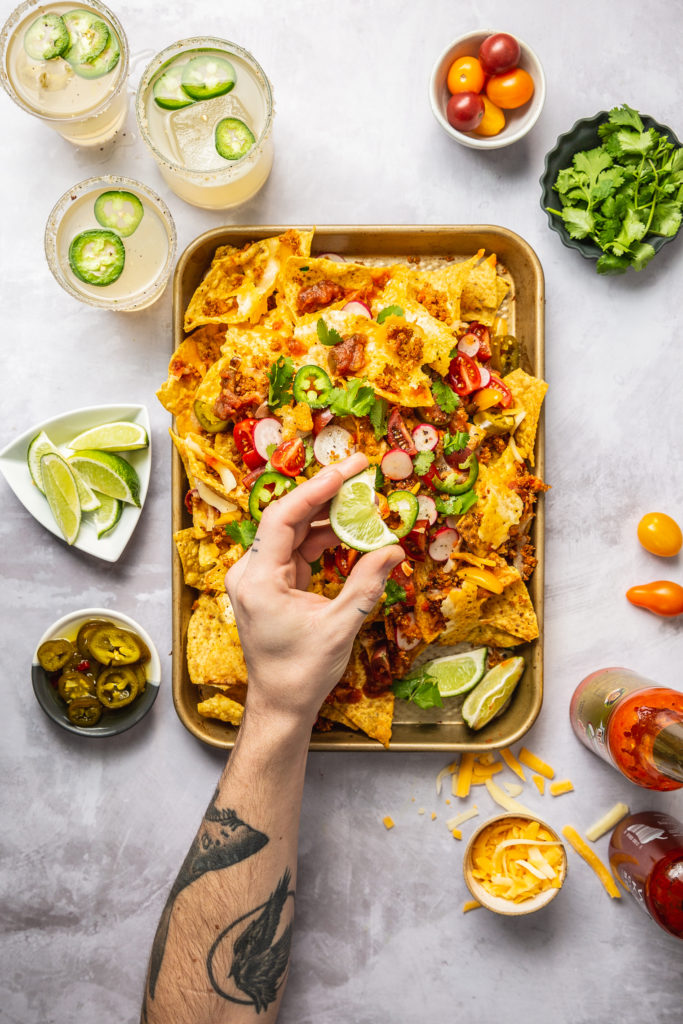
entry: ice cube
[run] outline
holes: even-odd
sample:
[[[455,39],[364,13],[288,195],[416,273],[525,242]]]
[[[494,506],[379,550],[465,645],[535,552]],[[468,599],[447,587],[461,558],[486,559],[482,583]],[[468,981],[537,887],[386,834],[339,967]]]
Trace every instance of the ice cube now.
[[[230,93],[209,100],[201,101],[171,113],[169,117],[168,131],[179,161],[187,169],[203,171],[213,170],[227,166],[227,162],[217,152],[215,145],[215,129],[218,122],[227,117],[238,118],[251,127],[249,116],[240,99]]]
[[[65,60],[57,59],[36,62],[28,61],[20,67],[19,74],[25,85],[28,89],[37,93],[64,90],[74,76],[71,66]]]

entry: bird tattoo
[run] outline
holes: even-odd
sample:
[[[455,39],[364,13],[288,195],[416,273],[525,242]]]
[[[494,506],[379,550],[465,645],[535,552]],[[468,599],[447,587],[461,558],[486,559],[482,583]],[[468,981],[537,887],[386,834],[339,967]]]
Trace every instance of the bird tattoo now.
[[[275,1000],[280,981],[287,967],[291,942],[292,926],[290,921],[278,940],[274,941],[281,920],[282,912],[289,895],[290,871],[286,869],[275,891],[271,894],[259,916],[251,921],[234,943],[232,967],[228,975],[239,989],[251,998],[257,1013],[265,1010]]]

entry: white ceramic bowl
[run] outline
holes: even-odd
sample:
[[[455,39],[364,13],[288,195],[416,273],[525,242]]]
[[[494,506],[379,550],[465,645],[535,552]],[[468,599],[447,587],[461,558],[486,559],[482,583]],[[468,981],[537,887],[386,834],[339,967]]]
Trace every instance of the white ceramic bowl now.
[[[151,469],[151,438],[149,417],[145,405],[130,404],[126,405],[98,405],[75,410],[34,425],[0,451],[0,471],[15,494],[33,517],[60,540],[64,539],[44,496],[33,482],[27,464],[27,450],[33,438],[43,430],[57,448],[61,448],[80,433],[91,427],[121,420],[128,420],[142,425],[147,432],[149,443],[146,449],[119,453],[135,468],[140,480],[140,508],[125,502],[120,520],[110,532],[99,538],[93,524],[85,516],[73,547],[110,562],[116,561],[121,555],[139,520],[148,489]]]
[[[58,725],[75,734],[99,738],[119,734],[136,725],[149,711],[157,696],[161,679],[161,665],[157,650],[148,632],[132,618],[117,611],[101,608],[83,608],[70,613],[53,623],[43,634],[37,644],[33,655],[31,673],[34,693],[44,712]],[[136,632],[147,646],[150,652],[150,659],[147,665],[147,682],[144,692],[129,705],[117,711],[104,710],[98,724],[88,727],[79,727],[70,722],[67,715],[67,706],[51,683],[47,674],[38,662],[37,651],[44,642],[61,637],[70,638],[87,619],[110,619],[118,625]]]
[[[483,30],[469,33],[459,37],[446,48],[435,63],[430,80],[430,102],[434,116],[445,132],[454,140],[467,147],[482,150],[498,149],[513,144],[526,135],[536,122],[544,105],[546,90],[545,78],[541,63],[532,49],[516,35],[521,52],[518,66],[527,71],[534,81],[534,94],[528,103],[517,109],[504,111],[506,122],[505,128],[496,136],[482,137],[470,132],[460,132],[451,126],[446,117],[446,108],[450,95],[446,84],[448,71],[453,61],[465,56],[477,56],[480,45],[495,30]]]

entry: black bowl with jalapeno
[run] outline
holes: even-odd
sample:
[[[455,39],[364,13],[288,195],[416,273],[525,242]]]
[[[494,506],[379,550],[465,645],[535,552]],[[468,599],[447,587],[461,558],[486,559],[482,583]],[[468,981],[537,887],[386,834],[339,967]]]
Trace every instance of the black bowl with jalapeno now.
[[[103,609],[85,609],[70,614],[53,625],[43,636],[34,653],[32,675],[34,693],[43,710],[57,724],[72,732],[100,737],[118,734],[132,727],[146,715],[157,696],[160,679],[160,662],[154,645],[147,632],[129,617]]]

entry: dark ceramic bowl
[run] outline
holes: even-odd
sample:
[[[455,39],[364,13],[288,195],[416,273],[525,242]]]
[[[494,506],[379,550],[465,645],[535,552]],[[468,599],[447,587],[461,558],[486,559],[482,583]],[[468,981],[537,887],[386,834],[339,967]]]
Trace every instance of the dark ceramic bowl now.
[[[101,608],[84,608],[66,615],[51,626],[42,636],[36,647],[31,671],[33,688],[36,698],[42,709],[53,722],[71,732],[82,736],[103,737],[120,734],[137,724],[150,710],[158,694],[161,676],[161,666],[157,650],[147,631],[131,618],[121,613]],[[90,727],[79,727],[70,722],[67,715],[67,706],[50,682],[50,678],[38,662],[37,650],[46,640],[74,635],[83,622],[95,618],[108,619],[123,627],[135,631],[147,645],[151,656],[148,665],[148,678],[145,690],[133,703],[117,711],[104,710],[98,723]]]
[[[585,259],[596,260],[602,255],[602,251],[595,243],[588,239],[575,239],[570,236],[560,217],[549,212],[547,207],[560,208],[559,194],[553,190],[553,185],[560,170],[570,166],[574,155],[579,152],[597,147],[602,141],[598,133],[598,126],[608,120],[609,115],[607,111],[602,111],[592,117],[578,120],[569,131],[559,136],[554,148],[547,154],[543,173],[539,181],[542,189],[540,204],[547,217],[550,228],[558,234],[563,244],[578,251]],[[657,122],[650,116],[640,115],[646,129],[652,127],[676,146],[681,145],[675,133],[668,127]],[[672,241],[677,235],[666,237],[655,235],[647,235],[643,240],[651,244],[656,253],[667,243]]]

